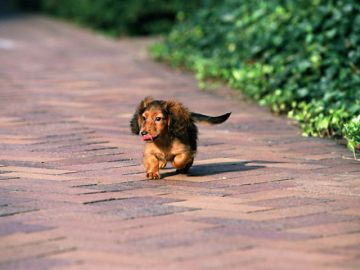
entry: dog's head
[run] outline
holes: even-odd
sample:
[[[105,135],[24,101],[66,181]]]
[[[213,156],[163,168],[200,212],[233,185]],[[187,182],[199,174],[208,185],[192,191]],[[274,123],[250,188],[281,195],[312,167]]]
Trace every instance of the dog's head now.
[[[193,126],[193,121],[190,116],[190,112],[180,103],[176,101],[171,101],[155,100],[150,97],[143,99],[136,110],[130,123],[132,134],[141,135],[144,141],[153,141],[161,137],[167,136],[174,137],[179,137],[183,138],[188,136],[187,131],[189,126]]]
[[[144,141],[153,141],[167,133],[169,122],[169,113],[167,110],[166,101],[153,100],[150,96],[141,101],[130,123],[132,133],[141,135]]]

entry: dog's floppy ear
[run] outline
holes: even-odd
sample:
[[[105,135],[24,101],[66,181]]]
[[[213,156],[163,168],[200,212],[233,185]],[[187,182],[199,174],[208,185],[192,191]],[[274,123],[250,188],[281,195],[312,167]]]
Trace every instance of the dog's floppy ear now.
[[[141,101],[136,110],[130,122],[131,132],[134,134],[138,135],[140,131],[140,124],[142,120],[142,114],[146,108],[153,100],[153,98],[151,97],[146,97],[145,99]]]
[[[166,102],[166,112],[167,110],[169,116],[168,123],[169,132],[172,136],[180,138],[187,138],[188,136],[188,128],[194,125],[192,120],[190,116],[190,113],[187,108],[186,108],[179,102],[170,100]]]

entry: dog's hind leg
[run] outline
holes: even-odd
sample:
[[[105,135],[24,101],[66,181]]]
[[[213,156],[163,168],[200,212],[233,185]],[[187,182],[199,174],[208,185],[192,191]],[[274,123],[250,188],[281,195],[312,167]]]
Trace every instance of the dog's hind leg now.
[[[185,166],[185,167],[181,169],[177,169],[176,172],[180,174],[187,174],[189,169],[190,169],[191,165],[192,167],[193,162],[189,163]]]
[[[172,163],[173,166],[178,170],[175,170],[179,173],[187,173],[189,169],[192,165],[194,160],[193,156],[188,153],[184,153],[176,155]]]

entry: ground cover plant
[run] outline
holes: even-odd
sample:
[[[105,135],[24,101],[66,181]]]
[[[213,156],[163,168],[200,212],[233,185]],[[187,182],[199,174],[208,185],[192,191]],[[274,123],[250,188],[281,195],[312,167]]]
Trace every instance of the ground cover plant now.
[[[222,1],[204,1],[201,9],[189,16],[179,16],[179,21],[163,42],[155,44],[151,49],[152,54],[156,59],[170,63],[175,66],[182,66],[195,72],[202,86],[207,79],[220,79],[226,81],[231,87],[241,90],[249,97],[258,101],[261,105],[268,106],[276,113],[286,113],[298,122],[304,134],[309,136],[332,137],[345,142],[355,155],[360,144],[360,2],[353,0],[341,0],[337,1],[325,0],[303,0],[299,1],[281,0],[254,1],[248,0],[224,0]]]

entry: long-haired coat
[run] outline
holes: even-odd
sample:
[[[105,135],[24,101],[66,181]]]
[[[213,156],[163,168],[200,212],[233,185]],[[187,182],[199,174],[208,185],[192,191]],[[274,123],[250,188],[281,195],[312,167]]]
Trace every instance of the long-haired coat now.
[[[176,168],[178,173],[186,173],[193,163],[197,148],[197,137],[198,131],[195,122],[205,122],[211,124],[218,124],[222,123],[228,119],[231,113],[227,113],[221,116],[213,117],[197,113],[191,112],[179,102],[174,100],[167,101],[161,100],[154,100],[150,96],[141,101],[130,123],[132,133],[143,136],[141,137],[146,143],[144,153],[144,163],[147,178],[152,179],[160,179],[159,169],[165,167],[168,161]]]

